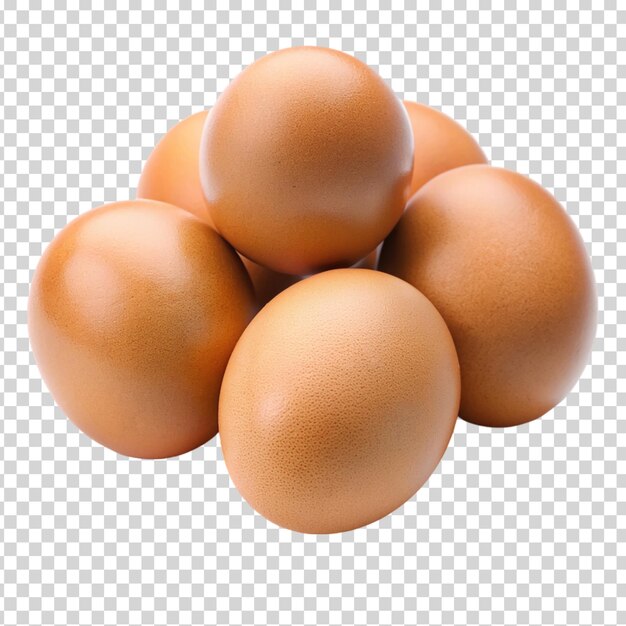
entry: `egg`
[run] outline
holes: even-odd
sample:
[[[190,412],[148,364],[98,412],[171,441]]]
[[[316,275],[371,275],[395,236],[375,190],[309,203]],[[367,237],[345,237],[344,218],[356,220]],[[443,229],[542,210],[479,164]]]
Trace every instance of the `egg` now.
[[[279,272],[302,275],[333,267],[352,265],[374,250],[399,220],[409,194],[413,160],[413,139],[408,116],[403,106],[383,80],[364,63],[339,51],[313,47],[298,47],[274,52],[256,61],[234,79],[218,99],[204,126],[200,152],[200,177],[213,222],[221,234],[245,257]]]
[[[405,215],[383,246],[379,268],[411,283],[429,298],[447,322],[458,352],[462,382],[460,417],[475,424],[499,427],[518,425],[536,419],[559,403],[578,379],[588,359],[596,327],[596,292],[592,268],[582,238],[563,207],[542,187],[520,174],[484,165],[472,165],[448,171],[428,182],[409,202]]]
[[[198,158],[202,129],[209,111],[200,111],[181,121],[168,131],[153,150],[147,160],[142,171],[137,190],[137,197],[166,202],[185,209],[214,227],[210,217],[200,183]],[[253,283],[259,308],[285,288],[297,281],[299,277],[272,271],[243,257],[241,257]]]
[[[440,111],[423,104],[405,101],[404,105],[408,113],[413,133],[415,146],[411,190],[411,196],[428,181],[443,172],[465,165],[487,163],[487,158],[478,144],[470,134],[458,123]]]
[[[455,427],[460,391],[459,367],[451,335],[437,310],[419,291],[397,278],[367,269],[339,269],[317,274],[288,288],[267,304],[246,329],[233,352],[224,377],[219,406],[219,430],[224,458],[232,479],[244,498],[260,513],[280,526],[304,533],[335,533],[366,525],[390,513],[415,494],[439,463]]]
[[[66,226],[48,246],[34,274],[29,299],[28,321],[31,346],[43,377],[57,403],[80,429],[103,446],[132,457],[157,458],[182,454],[206,442],[216,434],[218,395],[224,369],[235,343],[254,313],[255,306],[253,288],[238,255],[213,229],[182,209],[160,202],[141,200],[110,204],[85,213]]]
[[[212,225],[206,202],[200,185],[198,157],[201,134],[208,112],[204,110],[191,115],[174,125],[159,141],[147,159],[142,170],[137,189],[137,198],[156,200],[174,205],[186,210]]]

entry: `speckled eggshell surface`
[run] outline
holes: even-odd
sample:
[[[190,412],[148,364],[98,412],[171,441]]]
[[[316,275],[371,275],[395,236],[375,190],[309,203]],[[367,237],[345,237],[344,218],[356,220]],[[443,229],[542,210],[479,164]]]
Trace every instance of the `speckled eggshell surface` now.
[[[79,216],[60,232],[46,250],[35,273],[30,292],[28,322],[32,348],[43,377],[58,404],[81,430],[103,445],[128,456],[150,458],[167,457],[184,453],[208,441],[217,432],[217,407],[220,384],[231,350],[255,311],[252,285],[237,254],[213,229],[184,210],[148,199],[106,205]]]
[[[576,226],[552,195],[540,186],[520,174],[483,165],[474,165],[451,170],[430,181],[412,198],[400,223],[383,246],[379,268],[412,283],[432,301],[447,323],[456,344],[461,368],[462,386],[460,416],[476,424],[500,427],[516,425],[536,419],[558,404],[576,382],[588,360],[596,327],[596,289],[590,261]]]
[[[310,533],[331,533],[349,530],[373,522],[399,507],[423,485],[439,462],[451,437],[457,415],[460,387],[458,363],[452,340],[443,320],[428,300],[410,285],[394,277],[367,269],[338,269],[314,275],[283,291],[256,316],[237,344],[225,373],[221,394],[219,419],[221,444],[230,475],[244,498],[266,518],[289,529]]]
[[[204,127],[200,153],[200,176],[213,221],[219,231],[243,256],[280,272],[303,275],[337,266],[350,266],[373,251],[398,221],[408,199],[413,157],[413,139],[406,110],[385,82],[369,67],[353,57],[334,50],[312,47],[299,47],[274,52],[256,61],[234,79],[218,99]]]
[[[467,165],[487,163],[487,158],[478,144],[468,131],[455,121],[440,111],[423,104],[405,101],[404,105],[408,113],[414,138],[414,157],[411,190],[411,196],[427,182],[436,176],[448,170]]]

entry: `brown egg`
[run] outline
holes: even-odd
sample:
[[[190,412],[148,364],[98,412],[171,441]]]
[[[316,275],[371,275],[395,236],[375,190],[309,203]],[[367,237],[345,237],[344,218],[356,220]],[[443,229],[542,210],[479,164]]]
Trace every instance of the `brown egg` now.
[[[422,104],[404,101],[404,105],[408,113],[413,133],[415,146],[413,172],[411,184],[411,196],[425,183],[436,176],[448,170],[467,165],[474,164],[487,163],[487,159],[481,148],[470,134],[460,125],[442,112]]]
[[[311,276],[282,292],[255,317],[238,342],[224,376],[219,409],[220,438],[227,467],[240,493],[255,509],[275,523],[299,532],[326,533],[346,531],[372,522],[395,510],[418,490],[438,464],[448,444],[456,420],[460,388],[458,363],[452,340],[440,315],[425,297],[408,284],[386,274],[363,269],[339,269]]]
[[[198,159],[202,129],[209,111],[202,111],[188,117],[171,128],[156,146],[144,165],[137,191],[137,197],[166,202],[185,209],[214,227],[209,214],[200,183]],[[255,289],[258,306],[263,306],[266,302],[288,286],[298,281],[299,277],[273,271],[242,257]]]
[[[208,111],[200,111],[179,122],[166,133],[155,147],[144,165],[137,189],[137,197],[165,202],[185,209],[200,218],[212,224],[200,182],[198,160],[201,133]]]
[[[308,274],[331,267],[352,265],[371,252],[386,237],[401,215],[409,193],[413,154],[412,134],[406,110],[383,80],[370,68],[358,60],[340,52],[324,48],[300,47],[278,51],[261,58],[236,77],[218,100],[205,124],[200,151],[200,176],[213,220],[220,233],[243,255],[269,268],[291,274]]]
[[[567,213],[546,190],[522,175],[481,164],[448,171],[426,184],[410,201],[404,216],[383,247],[379,268],[412,283],[432,301],[447,323],[456,345],[461,367],[462,386],[460,416],[473,423],[499,427],[516,425],[536,419],[558,404],[576,382],[589,357],[596,324],[596,294],[592,268],[581,237]]]
[[[32,348],[43,377],[59,405],[79,428],[98,442],[124,455],[156,459],[182,454],[208,441],[217,432],[217,406],[219,389],[228,358],[238,338],[253,314],[254,294],[248,277],[235,251],[207,225],[180,208],[146,199],[107,205],[80,216],[59,233],[46,250],[35,273],[30,291],[28,323]]]

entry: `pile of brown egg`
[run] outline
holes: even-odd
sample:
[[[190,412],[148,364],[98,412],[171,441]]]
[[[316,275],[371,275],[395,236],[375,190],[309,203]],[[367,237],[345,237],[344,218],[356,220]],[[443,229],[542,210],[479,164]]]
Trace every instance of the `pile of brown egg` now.
[[[235,485],[252,506],[276,524],[302,532],[327,533],[357,528],[385,516],[415,494],[440,462],[458,417],[486,427],[514,426],[538,418],[559,403],[576,382],[587,361],[595,330],[596,298],[592,268],[582,240],[572,220],[550,193],[520,174],[489,166],[481,148],[460,125],[428,106],[400,101],[373,70],[351,56],[329,49],[302,47],[271,53],[252,64],[231,83],[211,110],[199,112],[170,129],[146,161],[135,200],[118,202],[83,213],[56,236],[44,254],[33,279],[29,303],[29,327],[33,350],[48,388],[71,420],[94,440],[124,455],[155,459],[183,454],[209,441],[219,430],[224,458]]]

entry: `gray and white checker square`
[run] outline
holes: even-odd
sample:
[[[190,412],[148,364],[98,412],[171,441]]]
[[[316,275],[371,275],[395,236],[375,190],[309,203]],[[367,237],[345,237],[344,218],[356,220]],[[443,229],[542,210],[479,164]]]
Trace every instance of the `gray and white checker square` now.
[[[420,2],[418,11],[394,1],[215,2],[150,0],[112,3],[59,2],[4,0],[0,13],[0,80],[2,268],[2,418],[0,422],[0,623],[4,625],[196,624],[317,625],[458,624],[626,625],[626,119],[626,5],[620,1],[533,0]],[[527,174],[553,192],[578,224],[593,260],[601,309],[593,354],[579,383],[555,410],[531,424],[504,430],[481,428],[459,421],[446,456],[425,487],[398,511],[367,528],[330,536],[303,535],[275,527],[250,509],[229,480],[217,440],[174,460],[143,461],[122,457],[90,441],[65,418],[45,387],[29,349],[26,314],[29,283],[41,254],[56,232],[77,215],[106,202],[133,197],[142,165],[156,142],[175,122],[212,104],[237,72],[268,51],[300,44],[326,45],[353,54],[378,70],[400,97],[430,104],[455,118],[474,134],[493,163]]]

